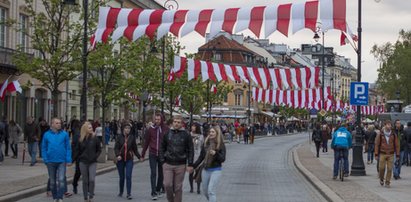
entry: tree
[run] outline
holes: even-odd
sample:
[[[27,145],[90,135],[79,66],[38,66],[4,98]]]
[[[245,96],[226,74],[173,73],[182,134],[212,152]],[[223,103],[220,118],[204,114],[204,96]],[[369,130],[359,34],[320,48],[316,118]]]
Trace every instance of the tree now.
[[[378,70],[378,77],[377,84],[380,89],[391,99],[397,99],[395,95],[397,91],[400,91],[401,98],[406,100],[408,104],[411,102],[411,82],[409,82],[409,78],[411,78],[411,69],[409,61],[411,61],[411,31],[407,31],[401,30],[399,33],[399,37],[397,41],[393,44],[389,42],[379,46],[375,44],[372,48],[371,52],[374,56],[380,63],[380,66]]]
[[[60,0],[40,0],[45,9],[45,12],[37,12],[37,1],[30,0],[26,0],[26,10],[29,18],[31,31],[27,30],[26,26],[17,24],[16,22],[12,22],[20,33],[27,36],[31,43],[33,48],[30,52],[37,52],[40,57],[34,57],[26,53],[27,48],[24,43],[19,46],[20,53],[15,56],[14,61],[21,72],[29,74],[34,78],[42,82],[43,86],[51,91],[53,105],[57,106],[58,97],[60,93],[59,88],[60,84],[66,81],[71,80],[78,76],[81,65],[81,54],[82,24],[78,21],[70,21],[70,13],[78,12],[78,6],[72,6],[66,5]],[[53,114],[54,117],[58,116],[58,107],[54,107]]]
[[[88,84],[88,90],[90,95],[93,96],[95,100],[98,100],[98,104],[102,109],[102,126],[104,132],[106,117],[106,112],[108,108],[113,102],[119,100],[124,97],[124,93],[120,89],[121,81],[125,72],[125,67],[130,65],[130,60],[128,59],[132,56],[133,52],[128,50],[125,48],[120,51],[115,51],[115,44],[106,43],[104,44],[98,44],[96,50],[89,53],[88,60],[88,73],[89,77]],[[103,143],[105,140],[105,136],[103,136]]]

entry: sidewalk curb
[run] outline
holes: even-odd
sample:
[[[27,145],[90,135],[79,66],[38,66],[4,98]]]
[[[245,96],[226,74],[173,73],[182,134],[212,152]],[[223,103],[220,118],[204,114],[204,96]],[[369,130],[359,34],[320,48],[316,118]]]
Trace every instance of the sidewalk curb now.
[[[294,164],[299,172],[312,184],[327,201],[334,202],[344,202],[344,200],[333,191],[325,184],[321,181],[313,174],[307,169],[303,166],[299,159],[297,152],[297,149],[302,145],[297,145],[292,149],[293,159]]]
[[[0,197],[0,202],[17,201],[26,198],[43,193],[46,194],[47,185],[46,184],[34,187],[25,190],[19,191],[3,196]],[[112,166],[108,166],[97,170],[96,172],[96,176],[100,175],[116,170],[116,165],[115,167],[114,162]],[[73,180],[73,177],[69,177],[68,179],[67,177],[67,182],[68,190],[70,190],[69,188]],[[134,164],[136,164],[140,162],[138,160],[134,160]],[[80,180],[81,182],[81,177]]]

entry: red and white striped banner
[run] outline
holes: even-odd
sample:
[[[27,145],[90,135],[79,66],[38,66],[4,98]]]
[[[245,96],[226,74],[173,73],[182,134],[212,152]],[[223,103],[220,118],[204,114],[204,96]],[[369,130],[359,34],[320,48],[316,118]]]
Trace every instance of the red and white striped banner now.
[[[295,108],[312,108],[321,109],[322,101],[321,103],[322,97],[322,89],[320,88],[315,89],[295,90],[267,90],[259,88],[253,87],[252,91],[254,92],[252,97],[255,101],[264,103],[273,104],[292,107]],[[331,100],[331,88],[327,86],[324,96],[326,99]],[[326,106],[332,106],[332,103],[325,103]]]
[[[99,12],[99,17],[97,29],[91,40],[93,46],[100,41],[107,42],[111,33],[113,42],[122,37],[126,37],[129,41],[134,41],[144,35],[153,38],[157,31],[157,39],[161,38],[169,32],[176,36],[184,36],[195,31],[204,37],[208,27],[211,38],[222,30],[232,34],[240,32],[248,29],[260,39],[262,30],[264,27],[264,38],[268,38],[273,32],[278,31],[287,37],[291,25],[293,34],[305,28],[315,31],[318,13],[320,13],[323,30],[336,29],[346,32],[346,0],[321,0],[319,5],[319,1],[309,1],[302,3],[277,4],[266,6],[235,8],[228,8],[196,10],[163,10],[141,9],[100,7]]]
[[[270,88],[270,84],[272,84],[272,89],[307,89],[319,87],[320,68],[311,68],[307,67],[297,68],[264,68],[229,65],[197,60],[184,58],[185,57],[175,56],[174,61],[174,68],[171,70],[177,78],[181,77],[183,73],[187,70],[188,76],[188,80],[198,79],[201,74],[203,82],[209,79],[215,82],[218,81],[243,81],[248,83],[250,79],[264,89]]]
[[[251,90],[253,91],[252,98],[255,101],[268,104],[282,106],[286,106],[294,108],[309,109],[313,108],[318,110],[323,109],[322,104],[322,89],[320,88],[315,89],[297,90],[266,90],[259,88],[254,88]],[[327,111],[343,111],[344,109],[355,112],[357,111],[357,106],[353,106],[340,100],[336,100],[333,104],[333,99],[331,95],[331,88],[327,86],[324,96],[325,97],[324,108]],[[381,104],[381,106],[361,106],[361,111],[362,115],[375,115],[384,112],[384,108]]]

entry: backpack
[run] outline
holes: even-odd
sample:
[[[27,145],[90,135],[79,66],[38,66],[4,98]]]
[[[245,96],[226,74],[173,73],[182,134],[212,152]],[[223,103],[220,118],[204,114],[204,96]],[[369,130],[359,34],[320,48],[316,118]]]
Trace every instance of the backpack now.
[[[313,136],[313,140],[316,142],[321,142],[322,141],[322,137],[320,133],[318,132],[320,131],[314,131]]]

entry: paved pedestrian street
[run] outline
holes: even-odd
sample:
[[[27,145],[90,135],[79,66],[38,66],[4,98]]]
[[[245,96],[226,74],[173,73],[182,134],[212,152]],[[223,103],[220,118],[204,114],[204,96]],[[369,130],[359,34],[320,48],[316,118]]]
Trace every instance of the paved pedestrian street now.
[[[248,145],[233,143],[227,146],[227,159],[223,166],[223,174],[219,184],[217,193],[218,201],[225,202],[241,202],[250,201],[261,202],[284,201],[324,201],[320,194],[312,187],[296,169],[293,164],[291,155],[289,155],[290,149],[295,145],[307,141],[308,137],[306,133],[297,135],[270,137],[263,138],[256,140],[254,145]],[[149,178],[150,174],[148,161],[136,164],[133,171],[133,182],[132,189],[133,201],[151,201],[150,194],[150,185]],[[110,201],[121,201],[127,199],[117,197],[118,191],[118,175],[116,170],[96,177],[96,192],[95,201],[99,202]],[[186,174],[183,195],[183,201],[193,202],[196,201],[207,201],[204,196],[196,193],[189,193],[188,176]],[[51,198],[47,198],[45,193],[40,194],[20,201],[29,202],[51,201]],[[82,201],[82,189],[79,185],[79,194],[66,199],[63,201]],[[164,196],[157,201],[166,201]],[[72,186],[70,185],[68,190],[72,191]]]

